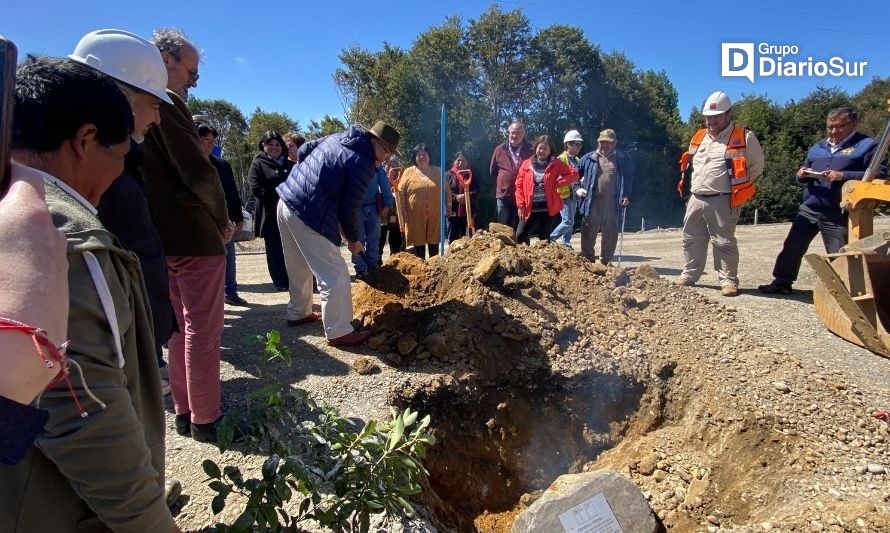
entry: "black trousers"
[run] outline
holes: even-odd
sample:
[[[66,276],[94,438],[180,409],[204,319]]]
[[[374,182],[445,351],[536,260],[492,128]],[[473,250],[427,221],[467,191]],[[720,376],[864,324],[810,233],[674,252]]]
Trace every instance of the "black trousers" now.
[[[467,226],[467,220],[466,216],[455,216],[451,217],[448,217],[448,241],[449,243],[466,236]]]
[[[547,241],[554,227],[554,217],[550,216],[546,210],[542,211],[533,211],[527,220],[520,220],[517,229],[517,243],[522,243],[529,244],[533,226],[537,231],[536,235],[540,240]]]
[[[381,233],[379,241],[379,251],[378,255],[380,264],[382,265],[383,251],[386,243],[389,242],[390,251],[390,255],[393,255],[402,251],[403,251],[403,238],[398,228],[390,225],[381,225]]]
[[[797,278],[803,257],[817,233],[821,233],[823,242],[826,252],[835,253],[848,242],[848,215],[838,210],[823,212],[817,212],[802,204],[798,214],[793,221],[788,235],[785,240],[781,251],[777,258],[773,271],[775,282],[779,284],[791,285]]]
[[[263,229],[263,235],[265,243],[265,251],[268,270],[273,283],[276,288],[285,289],[289,288],[289,280],[285,263],[280,233],[278,229],[277,220],[272,218],[267,220]]]
[[[439,249],[439,243],[428,243],[430,244],[414,246],[410,249],[416,256],[422,259],[426,259],[426,255],[427,249],[429,253],[429,257],[432,257],[438,255]]]

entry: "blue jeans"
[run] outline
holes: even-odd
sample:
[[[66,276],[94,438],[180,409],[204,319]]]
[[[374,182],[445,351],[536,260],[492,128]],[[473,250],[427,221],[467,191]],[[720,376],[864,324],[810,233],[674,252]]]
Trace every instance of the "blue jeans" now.
[[[359,211],[358,222],[359,226],[364,229],[365,239],[363,243],[365,247],[365,256],[371,264],[366,264],[362,257],[352,254],[352,262],[355,268],[356,273],[362,273],[376,267],[379,259],[379,243],[381,231],[381,220],[375,203],[370,205],[362,206]]]
[[[561,221],[553,231],[550,236],[551,241],[557,242],[561,236],[564,245],[570,246],[574,225],[577,204],[574,197],[570,196],[568,199],[564,200],[564,205],[560,212]]]
[[[235,245],[235,241],[230,241],[225,245],[226,253],[225,289],[224,294],[226,298],[238,297],[238,290],[236,278],[236,268]]]
[[[518,216],[517,207],[514,199],[496,199],[496,206],[497,210],[496,215],[496,222],[515,228],[516,228],[518,221]]]

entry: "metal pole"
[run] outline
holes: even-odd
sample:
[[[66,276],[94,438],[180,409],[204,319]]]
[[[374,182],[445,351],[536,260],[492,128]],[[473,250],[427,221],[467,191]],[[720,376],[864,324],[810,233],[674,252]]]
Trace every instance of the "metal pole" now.
[[[865,172],[865,173],[862,179],[863,182],[869,182],[873,180],[883,160],[884,155],[890,145],[890,121],[889,119],[886,125],[877,150]]]
[[[641,219],[641,230],[639,231],[644,232],[645,230],[645,219],[643,216]]]
[[[623,240],[625,229],[626,210],[626,206],[622,206],[621,217],[621,228],[619,238],[618,263],[618,267],[621,267],[623,247]]]
[[[754,214],[754,224],[755,226],[758,225],[759,215],[759,211],[756,207],[755,209]]]
[[[446,166],[446,110],[444,102],[441,108],[440,154],[440,194],[441,198],[440,203],[441,209],[439,254],[444,256],[445,242],[446,212],[445,197],[446,199],[445,190],[446,184],[444,178],[444,170]]]

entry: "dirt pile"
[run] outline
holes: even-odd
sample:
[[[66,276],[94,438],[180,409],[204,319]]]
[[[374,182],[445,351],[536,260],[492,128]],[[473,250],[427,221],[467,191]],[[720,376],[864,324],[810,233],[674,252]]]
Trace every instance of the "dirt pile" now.
[[[753,343],[737,325],[733,308],[716,305],[691,290],[671,285],[646,265],[629,272],[589,263],[559,245],[515,246],[509,229],[455,242],[446,255],[425,262],[401,253],[353,289],[355,309],[374,334],[370,343],[390,365],[405,370],[410,379],[392,393],[391,402],[432,414],[439,443],[426,460],[431,475],[425,503],[433,521],[447,530],[508,531],[514,517],[560,474],[606,467],[625,472],[641,486],[666,526],[687,530],[740,526],[789,530],[890,530],[890,486],[886,474],[889,435],[884,424],[869,417],[877,401],[835,374],[808,375],[794,355]]]

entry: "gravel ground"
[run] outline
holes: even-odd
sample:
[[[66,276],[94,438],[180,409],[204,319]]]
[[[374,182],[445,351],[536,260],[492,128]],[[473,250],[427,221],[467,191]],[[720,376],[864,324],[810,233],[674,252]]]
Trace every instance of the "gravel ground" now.
[[[412,379],[412,373],[381,364],[381,373],[370,376],[356,376],[351,363],[360,355],[378,355],[366,347],[349,352],[326,346],[320,323],[291,329],[285,326],[284,313],[287,295],[274,291],[266,270],[265,259],[257,243],[247,243],[238,254],[238,276],[241,296],[251,303],[251,308],[226,307],[226,325],[223,338],[222,389],[224,406],[236,404],[245,392],[255,387],[257,380],[250,356],[259,350],[247,339],[272,329],[281,330],[284,341],[294,352],[294,366],[280,373],[281,378],[309,391],[339,408],[344,416],[365,418],[387,418],[389,393]],[[841,340],[826,330],[812,308],[812,288],[815,278],[808,266],[804,266],[794,294],[789,297],[764,296],[756,291],[756,286],[770,281],[773,261],[788,230],[788,224],[739,227],[741,296],[731,299],[721,298],[714,274],[708,271],[695,289],[678,289],[696,292],[727,306],[735,317],[735,327],[742,326],[748,336],[782,357],[786,354],[798,360],[803,373],[813,376],[814,381],[840,382],[855,390],[863,406],[890,407],[890,390],[886,376],[890,375],[890,361]],[[202,482],[201,460],[210,457],[221,463],[246,465],[257,464],[257,458],[245,458],[233,451],[221,457],[215,448],[178,436],[171,430],[167,435],[168,475],[182,481],[188,498],[177,520],[183,530],[199,531],[221,519],[230,523],[236,515],[231,507],[214,517],[209,510],[210,492]],[[630,267],[648,262],[664,278],[676,277],[682,264],[681,235],[678,230],[652,230],[625,236],[622,266]],[[868,487],[890,498],[890,488],[885,477],[879,477]],[[890,229],[890,220],[876,221],[876,229]],[[890,465],[883,441],[879,441],[883,455],[883,465]],[[811,251],[819,251],[821,243],[815,241]],[[168,424],[172,429],[173,415],[168,412]],[[652,460],[664,462],[664,457],[657,456]],[[575,236],[575,250],[580,247]]]

